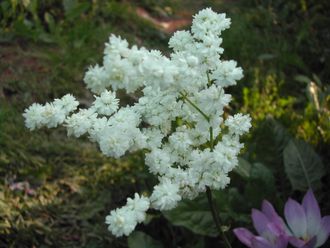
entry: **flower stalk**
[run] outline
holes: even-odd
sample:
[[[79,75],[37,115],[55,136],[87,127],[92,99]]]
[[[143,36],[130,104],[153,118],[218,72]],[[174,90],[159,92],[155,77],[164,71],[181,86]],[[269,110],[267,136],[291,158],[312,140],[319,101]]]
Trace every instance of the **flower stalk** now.
[[[208,122],[210,121],[210,117],[203,112],[198,106],[187,97],[187,95],[181,92],[180,91],[180,95],[182,96],[182,99],[188,103],[202,115]]]
[[[218,209],[213,199],[212,194],[210,187],[206,186],[206,192],[210,209],[212,214],[213,219],[218,230],[220,235],[222,238],[227,248],[232,248],[230,243],[223,230],[221,226],[222,224],[222,220],[221,222],[220,216],[217,209]],[[188,98],[186,94],[180,93],[184,101],[186,101],[194,108],[209,122],[210,122],[210,120],[209,116],[205,113],[193,102]],[[209,131],[210,136],[209,145],[211,151],[213,151],[214,147],[214,141],[213,128],[214,127],[210,126]],[[209,75],[207,73],[208,77],[209,79]]]
[[[212,197],[212,193],[209,187],[207,185],[206,187],[206,192],[208,200],[209,205],[211,210],[213,219],[220,234],[227,248],[232,248],[230,243],[223,230],[221,226],[222,224],[222,220],[221,222],[220,216],[217,210],[218,209]],[[213,129],[214,128],[210,127],[210,148],[213,152],[214,144]]]
[[[212,197],[212,193],[209,187],[207,185],[206,188],[206,192],[208,200],[209,205],[211,210],[212,216],[218,230],[227,248],[232,248],[232,247],[221,226],[221,220],[219,214],[217,210],[217,207]]]

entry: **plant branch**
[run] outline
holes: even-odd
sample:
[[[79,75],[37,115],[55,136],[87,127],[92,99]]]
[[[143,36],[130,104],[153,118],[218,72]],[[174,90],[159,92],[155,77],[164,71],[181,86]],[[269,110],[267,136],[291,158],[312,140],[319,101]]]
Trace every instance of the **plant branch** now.
[[[207,186],[206,187],[206,192],[213,219],[220,234],[225,244],[226,248],[232,248],[232,247],[223,230],[221,227],[221,220],[219,214],[217,210],[217,207],[214,201],[213,201],[211,189]],[[180,94],[182,97],[182,99],[188,103],[194,108],[209,122],[210,122],[210,117],[205,114],[198,106],[187,97],[187,94],[180,92]],[[209,145],[212,152],[214,148],[214,137],[213,128],[214,127],[210,126],[209,130],[210,136],[210,138]],[[209,76],[207,73],[209,84],[210,82]]]
[[[219,214],[217,210],[217,208],[214,202],[212,197],[212,193],[209,187],[207,185],[206,187],[206,192],[208,200],[209,205],[211,210],[213,219],[219,232],[221,236],[224,241],[226,247],[228,248],[232,248],[232,247],[223,230],[221,226],[221,222]]]
[[[186,94],[183,94],[181,91],[180,94],[182,96],[183,100],[187,102],[201,114],[208,122],[210,121],[210,117],[205,114],[197,105],[188,98]]]

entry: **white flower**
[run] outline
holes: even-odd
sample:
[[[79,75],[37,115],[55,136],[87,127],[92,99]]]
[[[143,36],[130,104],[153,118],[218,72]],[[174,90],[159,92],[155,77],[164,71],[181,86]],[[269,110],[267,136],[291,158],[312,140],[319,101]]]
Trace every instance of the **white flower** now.
[[[231,60],[229,61],[223,61],[217,65],[217,66],[216,70],[212,72],[211,77],[211,78],[215,80],[216,84],[220,86],[225,87],[236,84],[236,81],[240,80],[243,76],[243,72],[242,68],[238,67],[236,67],[238,62]]]
[[[33,130],[42,126],[42,118],[41,114],[43,110],[43,106],[42,105],[37,103],[33,103],[29,108],[25,109],[25,113],[24,111],[23,116],[25,119],[25,126],[31,130]]]
[[[101,138],[104,131],[109,125],[108,120],[106,117],[101,117],[103,118],[93,118],[93,120],[89,129],[88,128],[88,132],[90,136],[89,138],[93,141],[100,142],[100,138]]]
[[[147,148],[151,150],[155,148],[159,148],[162,144],[162,140],[164,137],[164,135],[159,128],[144,128],[142,131],[142,132],[145,137],[146,147],[144,148]]]
[[[117,132],[116,128],[110,127],[109,128],[105,130],[107,131],[100,137],[100,142],[99,142],[102,153],[106,155],[106,156],[118,158],[123,155],[124,155],[127,150],[129,149],[130,145],[130,140],[124,136],[121,132]]]
[[[109,123],[112,125],[117,125],[120,127],[127,129],[131,127],[136,127],[141,123],[140,114],[131,107],[121,107],[119,111],[114,114],[109,120]]]
[[[226,119],[225,124],[229,128],[230,132],[231,133],[239,135],[241,135],[247,132],[251,127],[251,119],[249,115],[243,115],[240,113],[233,116],[230,116]]]
[[[43,106],[41,113],[41,118],[42,116],[41,122],[43,125],[48,127],[49,128],[56,127],[64,122],[66,115],[65,111],[59,106],[57,106],[52,103],[46,103],[45,106]]]
[[[115,112],[117,111],[118,107],[119,100],[116,97],[116,96],[115,92],[110,92],[112,91],[104,90],[99,97],[97,96],[95,96],[96,99],[93,104],[93,108],[94,108],[96,112],[102,115],[106,115],[110,116],[111,115]]]
[[[100,93],[105,90],[109,85],[110,87],[109,77],[106,72],[105,68],[98,65],[93,66],[95,67],[90,67],[86,73],[84,78],[84,82],[86,83],[88,89],[95,93]]]
[[[193,20],[191,29],[193,34],[195,38],[202,39],[206,36],[210,34],[215,35],[217,36],[221,34],[222,31],[229,28],[231,23],[229,18],[228,17],[227,19],[225,14],[218,14],[214,12],[213,12],[211,8],[207,8],[205,9],[200,11],[195,15]]]
[[[168,91],[162,91],[158,88],[159,89],[154,89],[151,87],[147,87],[143,90],[144,96],[140,98],[138,103],[135,106],[136,111],[141,114],[145,121],[154,126],[160,126],[165,124],[163,123],[169,123],[173,120],[180,114],[181,102],[176,102],[177,95],[172,92]]]
[[[174,51],[184,51],[188,49],[186,48],[190,49],[189,48],[194,41],[192,36],[189,31],[176,31],[170,39],[169,42],[169,46],[171,49],[172,47]]]
[[[134,211],[133,211],[127,207],[123,207],[115,210],[112,210],[108,216],[106,218],[106,222],[104,223],[109,224],[108,230],[112,232],[112,234],[118,237],[125,235],[128,236],[135,228],[137,224],[137,220],[136,220]]]
[[[150,153],[146,154],[145,162],[148,167],[149,167],[149,171],[154,174],[157,175],[157,174],[162,175],[166,174],[169,170],[171,166],[171,154],[168,153],[168,151],[160,149],[154,148]]]
[[[128,197],[127,202],[126,206],[133,211],[136,219],[138,223],[142,222],[144,221],[146,216],[146,212],[149,208],[150,204],[150,202],[148,198],[143,196],[140,197],[139,194],[135,193],[134,198],[135,199],[129,198]]]
[[[105,48],[104,53],[106,54],[110,54],[115,55],[113,54],[118,54],[125,57],[129,50],[128,49],[128,43],[124,38],[123,40],[120,36],[116,36],[112,34],[109,38],[109,42],[105,44]]]
[[[84,134],[87,133],[92,126],[94,121],[97,117],[97,115],[93,110],[89,109],[81,109],[80,111],[66,118],[65,123],[66,128],[67,126],[67,130],[68,136],[74,135],[75,137],[79,137]]]
[[[54,104],[57,108],[58,107],[64,111],[65,115],[66,115],[75,110],[76,110],[79,104],[79,102],[70,94],[66,94],[60,99],[56,99],[54,100]]]
[[[183,130],[172,133],[169,137],[169,143],[172,148],[177,151],[181,153],[183,153],[189,151],[189,147],[193,144],[188,133]]]
[[[164,180],[164,181],[154,187],[154,190],[150,198],[150,202],[151,202],[153,208],[161,210],[169,210],[174,208],[181,199],[181,197],[179,193],[179,186],[176,184],[167,179]]]
[[[68,94],[59,99],[55,99],[54,102],[48,103],[44,105],[37,104],[35,103],[31,105],[28,109],[26,109],[23,115],[25,119],[25,125],[31,130],[45,126],[49,128],[56,127],[64,122],[65,119],[68,114],[76,109],[79,103],[75,99],[72,95]]]
[[[108,229],[117,237],[123,236],[124,235],[128,236],[135,228],[137,224],[143,222],[146,216],[146,211],[149,209],[150,203],[148,198],[143,196],[140,197],[136,192],[133,199],[127,198],[127,204],[121,208],[119,208],[110,212],[110,215],[106,216],[106,220],[105,223],[109,225]]]

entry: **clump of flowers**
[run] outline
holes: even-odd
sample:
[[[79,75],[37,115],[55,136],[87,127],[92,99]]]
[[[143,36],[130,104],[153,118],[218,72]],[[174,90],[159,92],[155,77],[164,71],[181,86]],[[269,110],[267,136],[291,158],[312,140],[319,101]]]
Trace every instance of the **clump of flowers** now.
[[[128,198],[127,203],[124,207],[112,211],[105,219],[110,231],[116,236],[129,235],[134,229],[136,225],[144,220],[146,211],[150,208],[161,210],[169,210],[175,208],[179,201],[186,198],[193,199],[207,188],[217,190],[225,188],[230,181],[228,174],[238,163],[237,156],[243,146],[239,140],[241,135],[247,132],[251,126],[249,116],[240,114],[224,116],[224,108],[231,100],[231,95],[225,93],[225,88],[235,84],[243,75],[242,69],[232,60],[227,61],[220,59],[223,52],[221,33],[230,26],[230,19],[224,14],[217,14],[207,7],[194,16],[191,31],[177,31],[170,40],[169,45],[173,50],[169,57],[162,55],[160,51],[129,46],[127,41],[119,37],[111,35],[104,51],[103,64],[90,67],[84,78],[86,85],[95,95],[95,100],[88,109],[77,109],[78,103],[70,94],[45,105],[34,104],[24,111],[26,126],[32,130],[45,126],[50,128],[62,124],[68,129],[68,134],[77,137],[87,134],[91,141],[98,143],[101,152],[107,156],[118,158],[126,154],[141,149],[146,150],[145,163],[151,173],[160,179],[149,197],[135,194],[134,199]],[[119,100],[116,96],[116,91],[122,89],[129,93],[141,92],[141,97],[131,105],[119,107]]]
[[[240,241],[248,247],[253,248],[286,248],[289,243],[293,246],[299,248],[312,248],[321,247],[326,241],[330,233],[330,216],[321,217],[320,208],[311,189],[309,190],[304,197],[302,204],[299,204],[297,201],[290,199],[286,202],[284,212],[287,225],[285,223],[282,218],[278,215],[271,204],[266,200],[262,203],[262,207],[261,211],[254,209],[252,211],[252,218],[253,224],[259,235],[259,236],[253,235],[250,231],[245,228],[238,228],[234,229],[234,233]]]

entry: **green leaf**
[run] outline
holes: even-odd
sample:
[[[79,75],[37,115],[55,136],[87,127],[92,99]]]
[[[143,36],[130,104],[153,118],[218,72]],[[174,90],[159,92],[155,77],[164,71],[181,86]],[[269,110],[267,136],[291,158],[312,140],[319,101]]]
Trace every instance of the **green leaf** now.
[[[319,85],[317,86],[322,86],[323,85],[321,79],[315,74],[313,74],[313,80]]]
[[[182,226],[188,229],[197,234],[210,236],[215,237],[218,233],[212,217],[212,215],[208,205],[207,199],[199,197],[192,201],[188,200],[181,201],[175,209],[168,211],[163,212],[164,216],[173,224],[178,226]]]
[[[304,191],[309,188],[315,189],[320,186],[320,180],[324,173],[324,167],[322,162],[319,156],[315,152],[312,147],[305,142],[301,140],[292,140],[287,144],[283,154],[284,158],[285,171],[292,185],[293,189]]]
[[[199,237],[197,241],[194,242],[196,243],[190,244],[189,244],[186,246],[184,247],[189,248],[204,248],[205,246],[205,242],[203,237]]]
[[[131,248],[163,248],[163,246],[159,241],[155,240],[151,237],[148,235],[144,233],[139,231],[134,231],[128,238],[128,247]]]
[[[245,185],[245,194],[244,192],[245,198],[249,200],[246,204],[251,207],[255,207],[260,205],[261,201],[268,198],[273,197],[275,192],[276,192],[275,187],[275,180],[272,172],[269,168],[264,165],[260,163],[254,163],[251,169],[250,178],[249,182]]]
[[[72,21],[78,18],[78,17],[89,9],[91,5],[87,2],[80,3],[77,1],[72,1],[64,0],[63,3],[63,4],[65,11],[65,15],[68,20]]]
[[[228,225],[234,221],[237,222],[244,222],[248,223],[250,220],[250,216],[247,216],[245,213],[251,209],[249,207],[247,208],[246,200],[238,190],[237,188],[233,187],[229,187],[223,190],[217,190],[212,192],[213,198],[216,205],[224,226],[222,226],[223,229],[228,228]]]
[[[261,163],[254,163],[251,169],[251,179],[259,180],[271,185],[275,184],[275,181],[272,173],[271,170]]]
[[[298,75],[294,77],[295,80],[302,83],[309,84],[307,83],[311,82],[311,79],[309,77],[302,75]]]
[[[258,59],[261,60],[270,60],[276,58],[277,56],[273,54],[262,54],[258,56]]]
[[[283,151],[291,138],[291,136],[287,130],[278,122],[271,118],[267,118],[260,126],[255,134],[256,138],[255,140],[256,144],[257,161],[261,161],[262,163],[270,166],[273,168],[277,169],[281,167],[283,163]]]
[[[55,19],[54,18],[49,12],[45,12],[44,17],[45,20],[48,25],[50,32],[54,33],[53,32],[55,31],[56,27]]]
[[[240,157],[238,159],[239,162],[237,167],[235,167],[234,172],[241,176],[242,178],[246,178],[246,179],[250,177],[251,165],[248,161]]]

